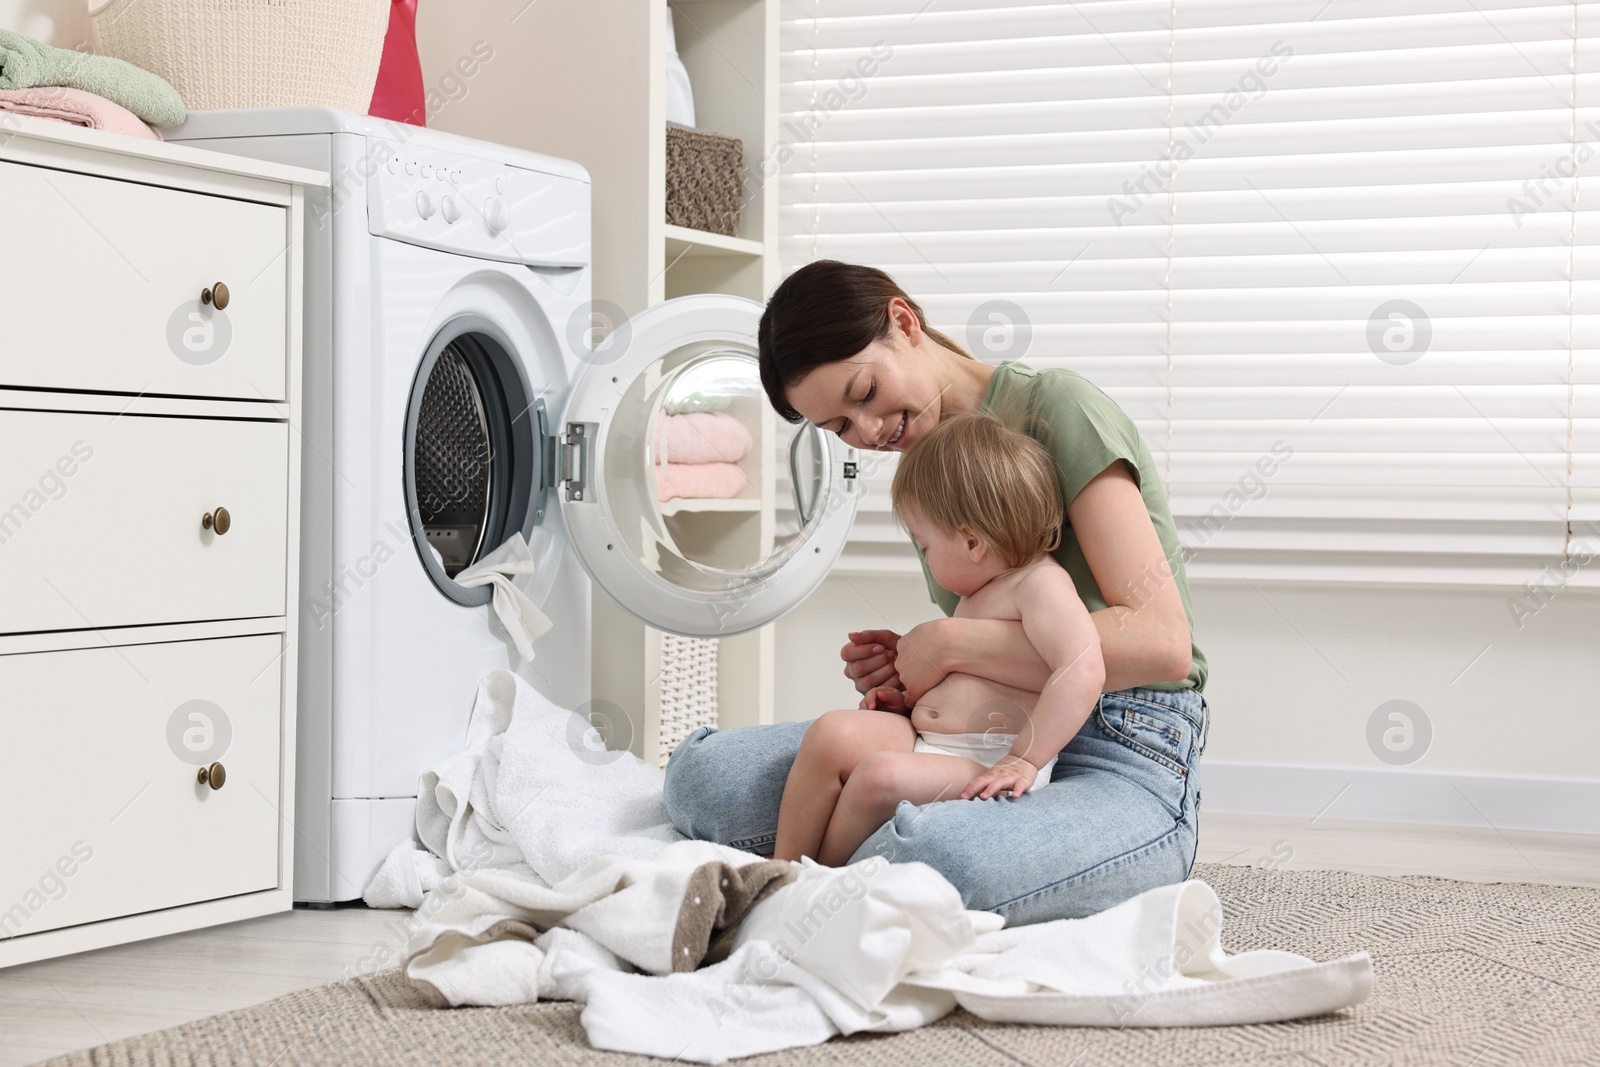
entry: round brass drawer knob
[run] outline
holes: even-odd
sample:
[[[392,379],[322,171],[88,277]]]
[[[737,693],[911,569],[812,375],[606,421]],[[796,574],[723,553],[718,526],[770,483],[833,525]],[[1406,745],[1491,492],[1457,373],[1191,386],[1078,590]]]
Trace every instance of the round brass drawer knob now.
[[[201,767],[198,772],[197,779],[199,783],[209,785],[212,790],[220,790],[226,782],[226,772],[224,766],[219,762],[214,762],[208,766]]]
[[[218,507],[215,511],[205,513],[202,520],[202,528],[213,531],[219,535],[226,534],[231,527],[231,517],[226,507]]]
[[[213,305],[220,310],[224,309],[228,306],[230,298],[229,290],[225,283],[219,281],[212,286],[203,289],[201,299],[203,304]]]

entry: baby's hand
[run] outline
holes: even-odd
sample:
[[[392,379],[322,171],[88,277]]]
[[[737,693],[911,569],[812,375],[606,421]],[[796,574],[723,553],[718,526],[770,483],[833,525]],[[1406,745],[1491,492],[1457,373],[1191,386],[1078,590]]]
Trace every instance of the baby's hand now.
[[[1003,791],[1008,791],[1012,798],[1020,797],[1034,782],[1038,769],[1025,760],[1013,755],[1007,755],[994,765],[973,778],[959,795],[961,799],[989,799]]]
[[[860,704],[860,708],[868,710],[877,710],[907,714],[910,709],[905,706],[905,695],[903,691],[891,686],[878,686],[867,691]]]

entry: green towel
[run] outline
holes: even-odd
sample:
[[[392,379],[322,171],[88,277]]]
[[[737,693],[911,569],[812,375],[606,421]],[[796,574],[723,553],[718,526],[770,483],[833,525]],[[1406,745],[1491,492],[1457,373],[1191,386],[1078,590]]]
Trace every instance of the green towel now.
[[[118,59],[51,47],[13,32],[0,29],[0,89],[19,89],[40,86],[67,86],[98,95],[124,107],[153,127],[177,126],[186,117],[183,102],[174,88],[158,76]]]

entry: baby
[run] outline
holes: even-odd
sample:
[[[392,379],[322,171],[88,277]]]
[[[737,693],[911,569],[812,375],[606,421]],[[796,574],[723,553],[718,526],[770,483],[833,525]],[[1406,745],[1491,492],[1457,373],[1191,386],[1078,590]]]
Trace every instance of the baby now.
[[[901,799],[919,805],[947,798],[987,800],[1005,791],[1012,799],[1049,783],[1056,756],[1077,733],[1098,699],[1105,674],[1097,631],[1068,574],[1049,553],[1058,547],[1065,516],[1056,469],[1043,445],[985,414],[949,416],[902,456],[891,488],[893,509],[923,553],[930,572],[939,585],[961,597],[955,618],[1019,620],[1029,642],[1052,670],[1042,692],[1030,692],[966,674],[949,674],[909,708],[899,688],[881,687],[868,692],[859,708],[826,713],[807,729],[782,796],[774,858],[795,860],[808,855],[826,866],[842,866],[871,834],[892,817]]]

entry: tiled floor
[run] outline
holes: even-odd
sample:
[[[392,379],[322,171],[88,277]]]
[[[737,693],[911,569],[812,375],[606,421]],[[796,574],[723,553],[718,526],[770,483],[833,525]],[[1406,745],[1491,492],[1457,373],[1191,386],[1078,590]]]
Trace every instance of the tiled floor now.
[[[406,938],[405,912],[375,912],[356,906],[330,911],[302,910],[0,971],[0,1067],[26,1064],[55,1054],[177,1024],[397,963]],[[1600,886],[1600,838],[1448,827],[1344,822],[1214,814],[1204,817],[1199,860],[1298,869],[1332,868],[1380,874],[1431,874],[1476,881],[1527,881]]]

